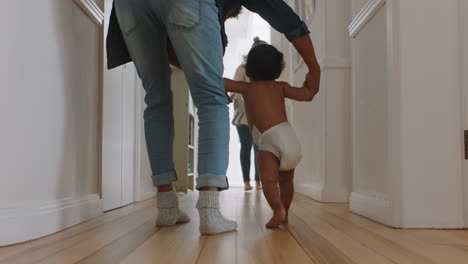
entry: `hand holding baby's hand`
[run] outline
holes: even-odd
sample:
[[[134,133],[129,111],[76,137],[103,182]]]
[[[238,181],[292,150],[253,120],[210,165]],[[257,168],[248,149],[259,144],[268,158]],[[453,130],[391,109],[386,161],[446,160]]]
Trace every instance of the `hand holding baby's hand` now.
[[[233,101],[231,97],[229,96],[228,92],[225,92],[225,94],[227,98],[227,104],[231,104]]]
[[[314,72],[309,72],[306,76],[306,80],[304,83],[304,85],[308,84],[307,85],[306,87],[311,90],[311,91],[314,97],[319,91],[320,81],[320,71],[316,71]]]

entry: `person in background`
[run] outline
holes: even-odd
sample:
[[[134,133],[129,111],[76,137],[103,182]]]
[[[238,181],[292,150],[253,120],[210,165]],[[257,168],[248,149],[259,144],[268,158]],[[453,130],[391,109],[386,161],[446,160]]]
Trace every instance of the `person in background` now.
[[[257,145],[253,143],[253,141],[245,111],[244,99],[242,95],[237,93],[230,93],[230,96],[234,104],[234,115],[231,123],[236,127],[240,141],[241,146],[240,153],[240,159],[244,183],[244,189],[248,191],[253,189],[250,184],[251,158],[252,146],[254,150],[254,160],[256,189],[261,191],[261,183],[256,160],[258,149]],[[245,65],[243,62],[237,69],[233,79],[237,81],[251,82],[245,71]],[[253,48],[261,44],[267,44],[267,42],[263,41],[256,37],[252,46]]]

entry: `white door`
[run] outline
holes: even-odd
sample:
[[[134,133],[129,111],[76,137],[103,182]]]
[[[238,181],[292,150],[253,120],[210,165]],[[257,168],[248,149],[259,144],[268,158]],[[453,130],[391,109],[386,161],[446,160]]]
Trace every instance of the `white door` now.
[[[135,175],[135,133],[136,129],[135,112],[136,108],[135,103],[135,95],[136,73],[133,64],[128,64],[112,70],[104,69],[104,73],[103,80],[104,84],[103,91],[103,116],[102,177],[102,189],[103,209],[106,211],[126,205],[135,201],[134,189]],[[105,26],[104,35],[106,37],[112,4],[112,0],[105,0]],[[105,58],[105,65],[108,63]]]
[[[143,115],[146,105],[144,101],[145,93],[144,89],[140,80],[137,77],[136,92],[136,113],[135,117],[136,125],[136,131],[135,135],[136,139],[136,153],[135,157],[136,165],[135,169],[136,173],[135,190],[135,198],[137,202],[152,198],[157,194],[154,187],[153,188],[152,173],[149,161],[146,144],[144,128],[144,124]]]
[[[104,211],[110,210],[116,208],[121,207],[122,203],[122,168],[122,114],[123,84],[122,80],[123,72],[123,66],[112,70],[106,70],[107,59],[106,58],[107,54],[104,48],[104,57],[103,96],[103,120],[102,124],[103,128],[102,143],[102,191],[103,207]],[[110,13],[112,5],[112,0],[105,0],[105,7],[104,39],[107,34],[109,22]]]
[[[136,85],[138,80],[135,67],[132,62],[124,66],[123,75],[123,85],[122,116],[122,184],[121,188],[122,192],[122,206],[135,202],[135,192],[136,164],[135,160],[136,148],[136,128],[137,124],[136,119],[136,97],[135,92],[138,87]]]
[[[468,1],[460,1],[460,7],[461,20],[460,18],[461,26],[461,37],[463,50],[462,55],[462,75],[463,87],[462,91],[463,97],[462,101],[463,113],[463,128],[467,134],[465,137],[465,149],[468,149],[468,47],[467,49],[468,43]],[[468,153],[466,153],[464,164],[464,178],[465,176],[464,185],[464,192],[465,228],[468,228]]]

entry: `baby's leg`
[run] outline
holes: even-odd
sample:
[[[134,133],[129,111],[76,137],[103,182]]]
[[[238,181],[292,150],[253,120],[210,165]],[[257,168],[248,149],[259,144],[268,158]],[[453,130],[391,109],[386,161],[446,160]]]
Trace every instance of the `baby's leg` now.
[[[280,226],[286,216],[286,212],[284,208],[283,204],[281,200],[278,185],[279,162],[276,156],[270,152],[264,151],[259,151],[257,156],[260,175],[263,186],[263,191],[266,199],[273,210],[273,216],[270,220],[266,225],[266,227],[271,228],[276,228]]]
[[[294,177],[294,170],[290,170],[292,171],[284,171],[280,172],[279,179],[279,184],[280,190],[281,200],[286,212],[286,216],[284,222],[285,223],[289,222],[288,221],[288,214],[291,203],[293,199],[294,193],[294,185],[293,181]]]

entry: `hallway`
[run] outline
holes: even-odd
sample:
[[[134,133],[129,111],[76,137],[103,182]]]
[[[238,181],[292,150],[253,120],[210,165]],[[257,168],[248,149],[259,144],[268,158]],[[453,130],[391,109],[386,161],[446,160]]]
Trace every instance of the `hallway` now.
[[[270,210],[261,192],[245,192],[240,189],[233,189],[223,193],[221,202],[223,211],[229,218],[236,218],[239,224],[239,231],[210,237],[200,236],[198,232],[198,215],[195,207],[197,192],[181,197],[181,207],[187,211],[192,220],[189,224],[159,229],[154,227],[155,217],[155,203],[152,199],[106,213],[102,216],[66,230],[41,239],[14,246],[0,248],[0,263],[61,263],[204,263],[331,263],[335,264],[346,263],[425,263],[465,263],[468,256],[468,231],[428,230],[400,230],[389,228],[368,219],[349,213],[346,204],[322,204],[300,195],[296,195],[290,216],[290,222],[286,228],[273,231],[266,229],[264,225],[270,215]]]

